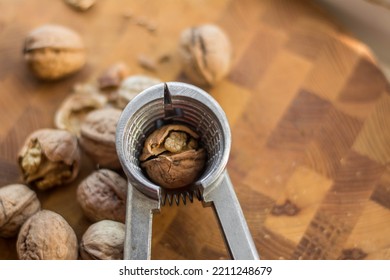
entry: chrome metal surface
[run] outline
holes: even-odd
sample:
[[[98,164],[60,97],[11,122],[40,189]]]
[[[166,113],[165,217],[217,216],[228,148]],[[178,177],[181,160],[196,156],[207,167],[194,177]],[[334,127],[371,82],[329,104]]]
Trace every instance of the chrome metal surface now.
[[[227,172],[226,170],[222,176],[222,180],[212,188],[208,193],[203,196],[204,203],[207,205],[212,205],[219,221],[228,249],[232,259],[249,260],[255,260],[260,258],[257,251],[238,200],[232,184]]]
[[[128,188],[127,202],[126,223],[126,231],[124,247],[124,260],[137,259],[150,259],[151,255],[152,224],[153,213],[159,210],[159,202],[146,196],[133,187],[129,183]]]

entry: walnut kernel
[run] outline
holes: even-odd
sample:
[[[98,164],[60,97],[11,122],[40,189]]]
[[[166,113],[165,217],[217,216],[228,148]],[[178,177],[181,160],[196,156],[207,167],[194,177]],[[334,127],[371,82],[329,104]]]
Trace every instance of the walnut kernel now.
[[[125,223],[126,206],[127,184],[126,180],[122,178],[119,174],[107,169],[101,169],[94,172],[82,181],[79,185],[77,191],[77,199],[85,215],[94,222],[106,219],[122,222]]]
[[[125,234],[125,224],[109,220],[103,220],[91,225],[84,234],[80,243],[80,254],[83,260],[123,260],[123,254]]]
[[[0,188],[0,237],[11,237],[17,234],[20,228],[25,221],[31,216],[40,210],[40,203],[34,191],[24,185],[20,184],[12,184]]]
[[[84,65],[86,61],[85,49],[81,37],[74,31],[66,27],[58,25],[44,25],[35,29],[28,34],[24,46],[24,57],[29,67],[38,78],[46,80],[55,80],[69,75],[81,69]]]
[[[20,230],[17,241],[17,252],[19,259],[26,260],[70,260],[77,259],[78,255],[78,242],[74,231],[63,217],[56,213],[48,210],[42,210],[30,217],[23,225]]]
[[[19,153],[18,159],[18,163],[21,169],[25,182],[39,189],[44,190],[60,185],[68,183],[74,180],[78,174],[80,161],[80,151],[78,145],[77,138],[69,132],[63,130],[49,129],[42,129],[36,131],[29,135]]]

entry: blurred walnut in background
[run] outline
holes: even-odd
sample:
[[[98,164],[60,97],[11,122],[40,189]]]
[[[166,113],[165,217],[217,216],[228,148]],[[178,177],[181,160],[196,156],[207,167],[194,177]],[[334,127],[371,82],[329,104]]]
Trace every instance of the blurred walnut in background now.
[[[76,85],[74,88],[72,93],[65,99],[63,101],[57,110],[55,114],[54,120],[55,126],[59,129],[63,129],[68,131],[74,134],[79,137],[81,124],[85,118],[91,111],[102,108],[107,104],[107,98],[103,95],[98,93],[98,89],[92,85],[88,84],[84,84],[80,85]]]
[[[43,25],[31,31],[26,37],[23,50],[25,61],[35,76],[43,80],[56,80],[64,77],[76,72],[82,68],[86,61],[86,56],[84,44],[80,36],[74,31],[66,27],[58,25]]]
[[[186,29],[182,32],[179,47],[179,53],[181,58],[183,70],[184,72],[193,83],[203,86],[213,86],[228,74],[231,66],[231,62],[232,50],[230,40],[222,29],[216,25],[208,24],[198,26]]]
[[[115,136],[117,123],[121,114],[121,110],[113,108],[104,108],[96,110],[89,113],[81,124],[80,135],[80,144],[83,149],[96,164],[100,167],[115,169],[121,168],[118,156],[116,151]]]
[[[95,4],[96,0],[64,0],[69,6],[79,11],[83,11],[82,12],[86,11],[92,7]]]

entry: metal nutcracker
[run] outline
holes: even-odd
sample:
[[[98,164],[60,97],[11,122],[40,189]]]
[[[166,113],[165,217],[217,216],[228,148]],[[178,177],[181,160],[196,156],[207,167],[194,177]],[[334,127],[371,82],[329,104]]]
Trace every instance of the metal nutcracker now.
[[[151,258],[152,220],[153,214],[159,212],[161,207],[165,204],[193,202],[194,198],[198,198],[206,206],[213,207],[217,217],[230,254],[233,259],[251,260],[259,258],[257,251],[226,168],[231,146],[231,135],[229,126],[225,113],[219,105],[208,93],[197,87],[188,84],[175,82],[157,84],[149,88],[138,95],[126,106],[117,125],[116,138],[116,147],[120,161],[128,179],[128,188],[125,243],[124,248],[124,259],[143,260]],[[178,122],[186,124],[193,128],[200,135],[202,146],[206,149],[208,156],[205,170],[198,180],[190,186],[176,190],[167,190],[151,182],[140,168],[139,158],[145,140],[148,134],[166,122]]]

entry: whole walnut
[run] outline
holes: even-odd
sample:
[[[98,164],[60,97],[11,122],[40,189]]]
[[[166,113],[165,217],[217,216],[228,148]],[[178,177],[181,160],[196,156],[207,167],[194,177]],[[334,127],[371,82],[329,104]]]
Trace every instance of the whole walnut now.
[[[82,181],[79,185],[77,191],[77,199],[85,215],[94,222],[107,219],[125,223],[127,188],[127,181],[118,174],[113,171],[106,169],[101,169],[94,172]]]
[[[101,167],[113,169],[117,169],[121,168],[118,156],[116,151],[115,138],[117,123],[122,112],[118,109],[112,108],[103,108],[101,109],[95,110],[89,113],[81,124],[80,135],[80,143],[83,149],[98,166]]]
[[[187,126],[178,124],[172,124],[163,126],[153,132],[146,138],[140,159],[142,168],[144,168],[151,181],[162,187],[170,189],[183,187],[191,184],[198,178],[204,168],[206,159],[206,153],[204,149],[199,147],[199,135]]]
[[[85,47],[81,38],[76,32],[66,27],[58,25],[43,25],[31,31],[26,37],[23,49],[25,61],[36,77],[45,80],[56,80],[74,73],[82,68],[86,61]]]
[[[31,216],[40,210],[40,203],[34,191],[33,191],[28,187],[24,185],[20,184],[12,184],[0,188],[0,237],[10,237],[15,236],[18,232],[23,223]]]
[[[208,24],[190,28],[184,30],[181,35],[179,47],[179,52],[181,59],[184,73],[190,78],[193,83],[206,86],[212,86],[226,76],[230,69],[231,65],[231,59],[232,53],[230,40],[222,29],[216,25]]]
[[[68,183],[74,180],[78,176],[80,161],[80,151],[76,137],[69,132],[64,130],[52,129],[40,129],[29,135],[19,153],[18,160],[19,165],[26,183],[41,190],[43,190]]]
[[[48,210],[42,210],[30,217],[23,225],[20,230],[17,241],[17,252],[19,259],[24,260],[72,260],[78,258],[78,242],[74,231],[63,217],[56,213]]]
[[[80,254],[82,259],[87,260],[123,260],[123,254],[125,234],[125,225],[119,222],[108,220],[103,220],[91,225],[84,234],[80,243]]]

